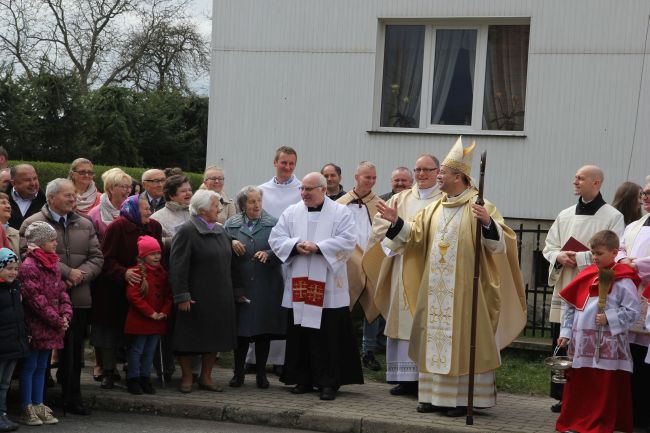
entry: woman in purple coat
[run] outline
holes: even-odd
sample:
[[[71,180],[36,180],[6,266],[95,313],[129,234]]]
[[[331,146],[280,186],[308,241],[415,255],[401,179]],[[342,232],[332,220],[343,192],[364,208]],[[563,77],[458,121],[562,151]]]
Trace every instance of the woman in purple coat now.
[[[72,317],[72,306],[59,270],[59,259],[56,253],[57,234],[54,228],[44,221],[35,221],[27,227],[25,233],[28,249],[25,259],[21,265],[19,273],[22,284],[22,293],[26,324],[31,331],[30,354],[25,360],[20,377],[20,386],[22,414],[19,422],[28,425],[54,424],[58,422],[48,407],[43,404],[43,393],[45,374],[51,350],[63,348],[63,339]]]
[[[96,281],[93,288],[93,326],[91,334],[91,343],[101,354],[103,365],[102,389],[114,388],[113,375],[116,363],[116,349],[124,345],[124,325],[128,308],[126,289],[128,282],[135,285],[140,283],[140,275],[131,269],[136,265],[136,259],[138,255],[137,238],[147,235],[156,239],[162,247],[162,227],[156,220],[150,220],[151,210],[145,196],[134,195],[127,198],[122,205],[119,218],[109,225],[102,243],[104,262],[102,273]]]

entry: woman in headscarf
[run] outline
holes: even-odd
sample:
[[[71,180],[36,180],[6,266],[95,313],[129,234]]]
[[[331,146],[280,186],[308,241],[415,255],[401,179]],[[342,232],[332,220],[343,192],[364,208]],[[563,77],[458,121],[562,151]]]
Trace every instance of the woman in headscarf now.
[[[69,171],[68,178],[73,182],[77,196],[77,204],[76,211],[81,214],[86,214],[98,205],[102,194],[97,189],[94,180],[94,174],[93,165],[91,161],[85,158],[77,158],[72,163]]]
[[[109,389],[113,387],[113,377],[116,361],[116,349],[124,345],[124,324],[128,307],[125,290],[128,283],[140,284],[140,275],[131,268],[135,266],[138,253],[137,241],[140,236],[148,235],[153,237],[162,245],[162,228],[158,222],[150,219],[151,213],[149,204],[144,196],[133,195],[127,198],[121,206],[120,215],[113,223],[109,225],[102,243],[104,262],[102,273],[95,283],[93,289],[93,328],[91,334],[91,344],[98,349],[101,355],[103,366],[102,388]]]

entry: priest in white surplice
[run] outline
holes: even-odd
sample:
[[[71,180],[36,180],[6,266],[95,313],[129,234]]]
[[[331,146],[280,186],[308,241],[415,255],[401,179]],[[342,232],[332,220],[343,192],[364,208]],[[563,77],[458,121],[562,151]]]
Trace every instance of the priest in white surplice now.
[[[650,344],[650,333],[646,325],[648,302],[640,296],[641,310],[640,318],[629,330],[630,347],[634,363],[632,379],[632,395],[634,419],[635,426],[645,428],[650,427],[650,414],[648,414],[646,401],[648,390],[647,384],[650,383],[650,369],[648,351]],[[646,213],[643,217],[627,226],[623,235],[620,239],[621,243],[617,261],[627,264],[637,271],[641,279],[639,287],[639,293],[650,283],[650,176],[648,176],[647,182],[641,194],[643,209]]]
[[[278,218],[287,207],[300,201],[300,181],[295,177],[294,172],[297,162],[297,152],[292,147],[286,146],[281,146],[276,151],[273,163],[276,170],[276,176],[258,187],[263,190],[264,198],[263,209],[273,217]],[[276,374],[281,374],[281,367],[284,363],[285,348],[285,344],[284,340],[272,340],[267,363],[273,365],[273,369]],[[256,362],[254,346],[254,343],[251,343],[246,359],[247,367],[248,371],[254,370],[253,366]],[[240,252],[244,252],[243,247]],[[235,249],[235,253],[239,252]]]
[[[587,165],[582,167],[577,171],[573,181],[575,195],[579,196],[578,203],[567,208],[560,212],[547,234],[543,255],[550,262],[548,284],[554,287],[550,310],[551,334],[552,341],[556,343],[559,335],[564,305],[558,295],[560,291],[570,283],[581,270],[591,264],[591,254],[587,247],[584,251],[574,251],[571,245],[579,245],[572,240],[567,246],[567,243],[572,238],[586,247],[590,238],[596,233],[603,230],[613,230],[620,238],[624,230],[624,219],[622,214],[613,207],[605,202],[600,192],[604,177],[603,171],[599,167],[592,165]],[[562,395],[563,385],[551,383],[550,396],[561,401],[550,408],[554,412],[560,412]]]
[[[406,298],[402,276],[403,256],[393,254],[388,250],[383,248],[381,242],[385,235],[390,223],[376,214],[373,220],[372,231],[363,260],[363,269],[375,287],[375,304],[386,320],[385,333],[387,337],[386,356],[386,381],[397,385],[390,390],[391,395],[417,395],[418,370],[416,365],[408,356],[409,339],[413,320]],[[416,160],[414,169],[416,184],[392,196],[386,204],[391,207],[397,205],[398,216],[410,222],[419,211],[440,198],[442,194],[436,180],[439,167],[438,159],[431,155],[422,155]]]
[[[285,289],[282,305],[289,309],[289,322],[287,332],[287,345],[284,370],[281,380],[286,384],[296,386],[290,391],[295,394],[308,393],[318,386],[321,400],[333,400],[339,387],[346,384],[364,383],[349,311],[349,297],[346,264],[356,246],[356,237],[354,219],[347,207],[334,202],[326,197],[326,180],[320,173],[314,172],[303,177],[301,188],[302,201],[287,208],[280,217],[269,238],[269,243],[277,257],[285,263]]]
[[[469,370],[473,275],[475,259],[475,241],[478,221],[481,238],[480,273],[477,302],[476,355],[474,382],[474,405],[478,407],[490,407],[496,404],[495,370],[500,366],[500,350],[516,338],[526,323],[526,308],[522,278],[518,265],[516,237],[494,205],[486,201],[484,207],[475,203],[478,193],[471,183],[470,173],[474,144],[465,150],[459,137],[441,165],[437,179],[444,196],[421,211],[410,222],[398,217],[397,208],[379,204],[378,209],[382,217],[392,222],[383,244],[394,252],[404,254],[402,277],[408,304],[413,316],[413,324],[410,335],[409,356],[416,362],[419,371],[418,396],[418,412],[444,411],[447,416],[463,416],[467,413]]]

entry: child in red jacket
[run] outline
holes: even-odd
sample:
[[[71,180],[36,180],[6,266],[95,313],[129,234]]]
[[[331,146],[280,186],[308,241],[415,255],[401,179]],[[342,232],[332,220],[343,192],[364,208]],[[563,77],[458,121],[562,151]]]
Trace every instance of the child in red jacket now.
[[[125,325],[125,333],[132,335],[131,344],[128,353],[128,373],[127,388],[130,393],[138,395],[143,393],[152,394],[156,393],[149,378],[156,347],[162,335],[166,333],[166,320],[172,309],[172,298],[167,273],[161,265],[161,248],[157,240],[149,236],[141,236],[138,240],[138,265],[133,268],[141,277],[141,282],[137,284],[129,284],[126,292],[129,308]]]

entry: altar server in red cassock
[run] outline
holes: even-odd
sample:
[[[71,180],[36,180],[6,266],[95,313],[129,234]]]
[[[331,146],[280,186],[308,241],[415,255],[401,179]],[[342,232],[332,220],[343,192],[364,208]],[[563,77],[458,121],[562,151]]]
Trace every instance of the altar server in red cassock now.
[[[632,361],[628,339],[628,329],[637,320],[639,313],[639,303],[637,288],[640,280],[635,270],[625,264],[615,263],[619,243],[618,236],[612,231],[604,230],[595,234],[589,242],[594,264],[586,268],[568,285],[560,292],[560,296],[567,305],[561,326],[559,346],[568,346],[568,354],[573,357],[572,369],[568,370],[561,413],[557,421],[556,430],[563,432],[598,433],[610,433],[614,431],[633,432],[631,397],[631,383]],[[608,270],[613,271],[613,279],[607,284],[603,275]],[[599,291],[601,292],[605,302],[599,306]],[[604,284],[599,288],[600,279]]]

